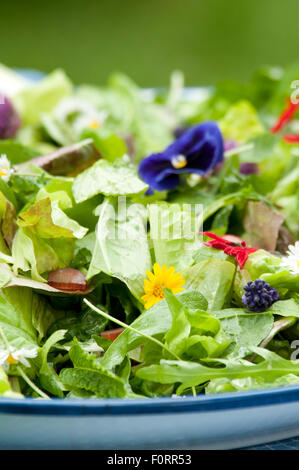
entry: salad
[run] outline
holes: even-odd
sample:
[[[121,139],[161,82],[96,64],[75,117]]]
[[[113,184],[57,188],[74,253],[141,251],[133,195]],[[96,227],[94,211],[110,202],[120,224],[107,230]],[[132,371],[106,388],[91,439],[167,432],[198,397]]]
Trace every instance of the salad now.
[[[185,89],[181,72],[174,72],[168,88],[142,90],[123,74],[112,74],[106,86],[83,85],[75,86],[61,69],[47,75],[38,74],[35,81],[4,66],[0,69],[0,396],[16,398],[127,398],[196,395],[266,388],[299,383],[299,165],[299,91],[295,87],[299,74],[299,63],[286,69],[266,67],[256,72],[246,84],[223,82],[214,87]]]

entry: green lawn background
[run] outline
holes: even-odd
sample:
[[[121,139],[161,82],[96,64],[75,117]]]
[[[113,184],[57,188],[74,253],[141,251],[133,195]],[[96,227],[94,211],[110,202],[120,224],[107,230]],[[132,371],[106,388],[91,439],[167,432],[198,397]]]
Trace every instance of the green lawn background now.
[[[0,1],[0,61],[10,66],[37,68],[48,72],[57,67],[63,67],[76,83],[86,82],[104,83],[111,71],[120,70],[128,74],[143,86],[166,85],[170,72],[174,69],[184,70],[188,85],[213,83],[226,78],[246,79],[261,64],[285,65],[299,58],[298,24],[299,0],[123,0],[64,0],[56,1],[16,0],[9,2]]]

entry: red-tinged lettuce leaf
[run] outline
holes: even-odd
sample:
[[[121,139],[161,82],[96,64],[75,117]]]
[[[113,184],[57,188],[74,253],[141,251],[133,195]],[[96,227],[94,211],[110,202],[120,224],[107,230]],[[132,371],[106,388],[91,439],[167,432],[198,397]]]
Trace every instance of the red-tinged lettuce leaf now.
[[[276,247],[280,228],[285,218],[282,214],[269,208],[268,206],[261,202],[249,201],[247,205],[244,220],[244,226],[246,233],[243,238],[247,241],[250,246],[270,251],[274,251]]]
[[[35,158],[32,163],[42,168],[51,174],[56,175],[74,175],[78,174],[95,163],[95,162],[101,158],[101,155],[95,147],[92,139],[89,138],[72,145],[60,148],[51,153]]]
[[[16,210],[13,204],[7,199],[5,197],[1,191],[0,194],[0,207],[1,229],[2,235],[8,247],[11,248],[12,244],[17,228],[16,222],[17,218]]]
[[[86,287],[85,291],[81,290],[73,290],[73,291],[58,289],[51,286],[47,282],[42,282],[23,276],[16,275],[10,268],[8,265],[2,262],[0,265],[0,287],[4,288],[9,287],[28,287],[42,294],[47,295],[63,296],[70,295],[85,295],[89,293],[93,290],[94,286],[92,285]]]
[[[82,238],[87,233],[88,229],[82,227],[75,221],[67,217],[63,211],[59,208],[58,201],[52,201],[48,196],[38,201],[27,209],[27,210],[19,214],[18,225],[23,228],[29,228],[36,236],[43,238]]]

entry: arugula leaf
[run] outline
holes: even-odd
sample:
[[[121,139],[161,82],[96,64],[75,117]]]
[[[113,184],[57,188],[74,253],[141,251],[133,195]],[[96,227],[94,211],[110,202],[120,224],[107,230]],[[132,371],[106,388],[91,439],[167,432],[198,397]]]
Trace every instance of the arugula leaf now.
[[[50,349],[57,343],[62,340],[63,340],[66,332],[66,330],[59,330],[52,334],[48,339],[44,345],[41,351],[41,358],[42,364],[40,369],[39,380],[43,388],[54,395],[58,397],[63,398],[65,389],[56,372],[53,366],[49,364],[47,360]]]
[[[164,299],[148,310],[145,311],[130,325],[137,330],[149,336],[153,336],[166,333],[171,328],[172,318],[166,299]],[[128,352],[143,344],[147,343],[146,339],[132,331],[127,329],[113,342],[106,352],[102,360],[103,368],[111,369],[121,362]],[[183,305],[192,309],[200,309],[204,310],[207,306],[207,301],[199,292],[185,291],[176,296]]]
[[[104,398],[115,397],[123,398],[128,394],[123,380],[102,367],[99,362],[97,362],[93,355],[88,353],[79,345],[78,341],[74,338],[72,347],[69,354],[74,365],[74,369],[63,369],[60,374],[60,378],[68,390],[77,389],[83,389],[93,393],[98,397]]]
[[[268,382],[278,377],[290,374],[299,375],[299,363],[285,359],[274,353],[261,348],[253,347],[251,351],[261,356],[264,360],[257,364],[253,364],[247,361],[234,359],[228,360],[222,359],[218,361],[224,363],[225,367],[208,367],[198,363],[185,361],[181,361],[161,360],[160,364],[141,368],[136,371],[136,376],[143,379],[166,384],[170,384],[178,382],[182,384],[176,393],[181,393],[184,389],[201,384],[207,381],[219,378],[240,379],[248,377],[258,378],[262,377]]]
[[[175,353],[176,355],[181,356],[185,349],[185,345],[186,341],[190,334],[191,326],[187,318],[184,306],[177,297],[172,294],[170,290],[164,289],[165,296],[167,304],[172,316],[172,323],[170,328],[167,332],[164,339],[167,346],[169,350]]]

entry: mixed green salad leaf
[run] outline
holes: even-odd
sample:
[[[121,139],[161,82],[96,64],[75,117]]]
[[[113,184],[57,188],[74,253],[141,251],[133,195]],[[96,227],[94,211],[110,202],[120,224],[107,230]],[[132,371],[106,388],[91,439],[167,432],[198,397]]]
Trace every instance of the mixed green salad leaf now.
[[[285,70],[268,67],[256,72],[247,84],[224,82],[213,88],[184,89],[182,75],[175,73],[168,88],[144,90],[123,74],[113,74],[105,87],[87,85],[75,86],[62,70],[57,70],[35,83],[16,75],[16,90],[6,82],[16,73],[2,66],[0,70],[0,97],[5,96],[4,102],[0,102],[0,396],[16,398],[131,398],[205,394],[259,389],[299,383],[299,364],[297,357],[299,334],[299,153],[299,103],[290,103],[291,85],[299,76],[299,64]],[[289,118],[282,126],[281,118],[287,99]]]

